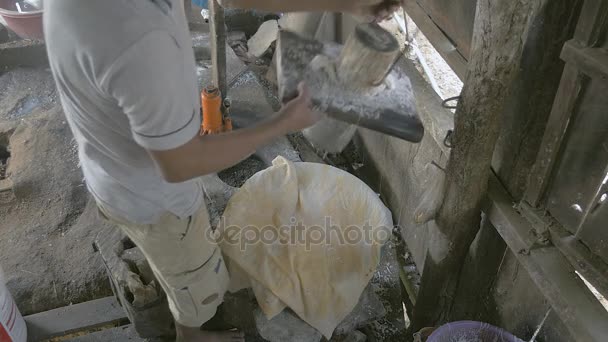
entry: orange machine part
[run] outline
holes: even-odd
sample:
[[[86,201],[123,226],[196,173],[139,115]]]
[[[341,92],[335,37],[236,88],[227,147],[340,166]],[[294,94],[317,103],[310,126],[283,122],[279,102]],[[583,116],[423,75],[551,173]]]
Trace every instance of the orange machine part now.
[[[201,134],[215,134],[223,132],[224,128],[222,110],[221,111],[222,103],[222,98],[221,93],[218,88],[212,86],[208,86],[201,92],[203,122],[201,129]]]

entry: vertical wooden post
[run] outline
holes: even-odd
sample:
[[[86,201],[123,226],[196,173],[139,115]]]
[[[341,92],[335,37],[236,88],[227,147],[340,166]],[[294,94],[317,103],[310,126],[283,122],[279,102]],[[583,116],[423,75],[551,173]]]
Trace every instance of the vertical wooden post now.
[[[564,44],[574,35],[582,0],[543,0],[543,9],[531,25],[522,59],[520,72],[510,87],[509,104],[502,115],[504,125],[493,156],[495,172],[514,200],[518,201],[522,199],[535,162],[564,69],[564,64],[560,57]],[[495,303],[493,288],[499,273],[507,247],[503,239],[493,226],[486,219],[468,254],[466,262],[461,272],[456,298],[450,316],[451,320],[469,319],[485,321],[489,323],[498,322],[498,309]]]
[[[222,97],[225,98],[227,94],[226,63],[226,34],[224,13],[224,9],[219,4],[217,0],[209,0],[210,20],[211,47],[212,51],[212,63],[213,67],[212,76],[213,83],[221,92]]]
[[[515,2],[509,1],[490,0],[478,1],[473,40],[473,49],[464,86],[455,117],[455,133],[452,151],[446,172],[446,189],[443,203],[432,227],[431,238],[423,270],[420,289],[411,326],[415,331],[427,326],[433,326],[443,323],[452,306],[462,266],[470,246],[479,230],[481,219],[481,204],[486,194],[494,149],[500,131],[501,115],[504,111],[512,82],[519,69],[523,48],[532,19],[538,14],[542,0],[523,0]]]

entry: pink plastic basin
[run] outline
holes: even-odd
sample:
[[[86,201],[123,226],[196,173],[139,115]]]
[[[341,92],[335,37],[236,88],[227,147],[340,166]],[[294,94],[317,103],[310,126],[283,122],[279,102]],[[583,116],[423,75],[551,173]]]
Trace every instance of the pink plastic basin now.
[[[486,323],[471,321],[458,321],[441,326],[427,338],[427,342],[525,342],[509,333],[501,329]]]
[[[19,13],[16,9],[14,0],[0,0],[0,16],[2,16],[6,22],[7,26],[19,36],[25,39],[38,39],[42,40],[44,38],[42,24],[43,11],[39,10],[22,13]]]

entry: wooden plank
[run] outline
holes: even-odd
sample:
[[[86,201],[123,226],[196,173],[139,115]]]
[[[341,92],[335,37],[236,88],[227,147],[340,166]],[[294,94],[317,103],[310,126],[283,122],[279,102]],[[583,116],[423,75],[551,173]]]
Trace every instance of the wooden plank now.
[[[550,225],[551,239],[553,243],[567,258],[575,269],[581,273],[602,295],[608,298],[608,265],[602,259],[595,255],[584,245],[577,238],[570,234],[562,227],[557,223]]]
[[[606,22],[605,18],[608,7],[608,1],[604,0],[585,0],[581,11],[580,18],[574,38],[585,46],[593,47],[597,46],[601,39],[604,31],[606,30]]]
[[[591,48],[582,46],[581,44],[573,40],[571,40],[565,44],[561,57],[566,62],[575,64],[581,71],[590,77],[599,79],[608,80],[608,53],[605,49],[599,48]]]
[[[444,144],[445,139],[449,131],[454,129],[454,115],[452,112],[441,105],[442,100],[423,77],[410,60],[406,58],[401,58],[398,62],[398,64],[409,78],[411,83],[419,115],[425,129],[425,134],[430,134],[446,156],[450,155],[451,149]]]
[[[99,327],[112,324],[120,324],[128,320],[125,313],[115,297],[104,298],[60,308],[24,317],[28,330],[28,341],[39,341]]]
[[[214,85],[217,86],[220,91],[223,98],[227,97],[227,79],[226,75],[227,71],[226,52],[226,34],[224,10],[219,4],[217,0],[209,0],[210,22],[210,28],[213,72],[212,73],[212,80]]]
[[[584,92],[581,96],[573,116],[569,120],[565,139],[562,144],[556,165],[551,172],[550,186],[547,192],[546,209],[568,230],[580,238],[581,227],[591,228],[586,221],[590,218],[590,212],[595,209],[603,192],[599,192],[608,170],[608,118],[606,110],[608,107],[608,83],[592,79],[585,88]],[[594,233],[583,240],[591,247],[593,243],[604,241],[604,247],[598,249],[606,251],[608,234],[605,222],[600,222]],[[605,259],[608,263],[608,252]]]
[[[521,232],[534,229],[513,207],[513,200],[493,174],[490,178],[488,194],[488,199],[484,204],[484,211],[494,226],[514,253],[520,263],[527,271],[534,282],[570,332],[579,341],[596,342],[605,341],[608,334],[608,313],[589,290],[581,279],[575,274],[575,270],[557,248],[553,246],[534,248],[525,253],[521,252],[521,241],[526,238],[521,236]]]
[[[461,80],[465,79],[467,68],[467,61],[441,29],[437,26],[420,5],[415,1],[405,1],[403,5],[407,13],[414,21],[418,27],[424,34],[441,56],[445,59],[448,64],[454,71]]]
[[[152,340],[147,340],[139,337],[136,332],[132,325],[126,325],[122,326],[103,330],[89,334],[73,338],[65,341],[72,342],[106,342],[110,341],[115,342],[133,342],[156,341],[156,339]]]
[[[478,0],[416,0],[411,2],[415,2],[420,5],[437,26],[442,30],[451,41],[453,41],[459,51],[466,59],[470,58],[472,50],[472,40],[476,10],[476,4]]]
[[[608,265],[608,229],[606,229],[606,222],[608,222],[608,193],[608,183],[603,183],[596,195],[592,199],[588,206],[586,213],[577,232],[576,237],[581,240],[590,251],[601,258]],[[604,274],[604,278],[608,278],[608,267]],[[606,296],[608,299],[608,284],[606,284]]]
[[[524,198],[534,207],[539,206],[544,198],[547,187],[550,181],[550,176],[557,159],[568,125],[577,105],[583,87],[584,77],[574,66],[567,64],[565,68],[546,129],[536,163],[531,173],[529,185]]]

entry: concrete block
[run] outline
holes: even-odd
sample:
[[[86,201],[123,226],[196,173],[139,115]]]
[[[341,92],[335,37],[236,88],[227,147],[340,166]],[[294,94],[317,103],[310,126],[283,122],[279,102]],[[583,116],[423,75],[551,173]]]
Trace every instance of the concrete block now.
[[[251,37],[248,42],[249,54],[256,57],[261,57],[270,47],[272,43],[276,41],[279,29],[279,25],[277,20],[271,20],[264,22],[254,36]]]

